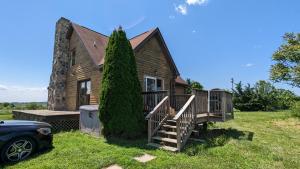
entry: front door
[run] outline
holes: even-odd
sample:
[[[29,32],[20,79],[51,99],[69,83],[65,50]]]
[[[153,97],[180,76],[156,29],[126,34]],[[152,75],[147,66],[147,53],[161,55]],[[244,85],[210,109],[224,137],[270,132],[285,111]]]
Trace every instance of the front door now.
[[[91,86],[91,81],[89,80],[84,80],[86,81],[82,81],[78,82],[78,108],[83,105],[88,105],[90,104],[90,100]]]
[[[157,91],[162,91],[163,89],[163,80],[159,78],[155,77],[145,76],[144,79],[145,84],[144,89],[145,87],[146,92],[149,92],[149,95],[147,95],[146,100],[147,104],[150,105],[151,109],[152,110],[163,98],[163,96]]]

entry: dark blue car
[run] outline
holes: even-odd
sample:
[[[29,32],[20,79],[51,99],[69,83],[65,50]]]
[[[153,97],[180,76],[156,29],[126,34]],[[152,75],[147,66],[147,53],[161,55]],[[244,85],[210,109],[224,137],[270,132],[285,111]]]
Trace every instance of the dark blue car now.
[[[48,123],[32,121],[27,121],[9,120],[7,121],[0,121],[0,155],[2,162],[16,162],[24,159],[39,150],[52,147],[52,142],[53,136],[51,131],[51,127]]]

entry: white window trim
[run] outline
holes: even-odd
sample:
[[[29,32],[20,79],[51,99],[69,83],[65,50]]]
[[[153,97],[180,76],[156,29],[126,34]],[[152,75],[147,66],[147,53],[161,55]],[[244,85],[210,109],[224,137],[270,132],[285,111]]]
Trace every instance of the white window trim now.
[[[162,90],[164,90],[164,82],[163,78],[159,77],[155,77],[146,75],[144,75],[144,80],[146,80],[145,83],[146,87],[145,85],[145,91],[148,92],[147,89],[147,79],[151,79],[155,80],[155,89],[157,92],[157,79],[161,80],[162,82]]]

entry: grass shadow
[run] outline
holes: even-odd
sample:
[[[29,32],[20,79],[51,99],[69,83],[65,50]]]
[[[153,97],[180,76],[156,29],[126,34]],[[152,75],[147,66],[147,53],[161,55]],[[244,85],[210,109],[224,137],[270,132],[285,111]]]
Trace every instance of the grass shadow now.
[[[205,132],[201,132],[199,136],[198,136],[194,138],[199,139],[205,141],[201,143],[193,141],[189,141],[184,150],[184,153],[191,156],[205,154],[209,148],[211,148],[223,146],[227,144],[231,139],[252,141],[254,136],[254,132],[244,131],[240,131],[236,129],[230,128],[226,129],[210,129]]]
[[[236,129],[230,128],[226,129],[210,129],[205,132],[200,133],[199,138],[201,139],[208,140],[206,141],[220,137],[225,137],[229,139],[244,140],[252,141],[253,139],[254,134],[253,132],[245,131],[240,131]]]
[[[106,138],[106,142],[109,144],[116,145],[121,147],[130,148],[137,148],[145,150],[152,150],[156,148],[154,148],[149,146],[148,147],[147,142],[148,144],[146,136],[143,136],[143,137],[136,139],[125,139],[121,138],[113,137]]]
[[[230,128],[226,129],[210,129],[205,132],[201,132],[201,134],[196,138],[198,139],[205,140],[205,142],[201,143],[193,141],[189,141],[186,146],[185,150],[183,152],[189,151],[191,149],[196,152],[194,152],[189,154],[194,154],[209,148],[221,146],[223,146],[228,143],[230,139],[243,140],[253,141],[254,132],[242,131],[235,129]],[[136,148],[144,150],[154,150],[158,148],[148,146],[147,144],[147,140],[146,136],[143,136],[143,137],[136,139],[127,140],[122,138],[114,137],[110,137],[105,139],[108,144],[116,145],[121,147],[130,148]]]

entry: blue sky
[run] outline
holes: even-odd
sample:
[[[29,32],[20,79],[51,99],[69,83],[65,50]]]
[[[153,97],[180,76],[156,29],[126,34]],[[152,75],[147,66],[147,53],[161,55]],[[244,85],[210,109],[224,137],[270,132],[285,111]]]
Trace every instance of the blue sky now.
[[[190,78],[201,82],[207,90],[216,87],[223,88],[231,88],[230,78],[247,83],[253,84],[258,80],[268,80],[272,54],[282,42],[282,35],[286,32],[300,32],[300,9],[300,0],[173,0],[156,0],[146,1],[136,0],[128,1],[124,0],[116,1],[109,0],[63,1],[59,0],[37,1],[2,0],[0,4],[0,102],[9,101],[47,101],[47,88],[51,71],[53,53],[55,22],[61,17],[67,18],[78,24],[83,25],[99,32],[109,35],[114,28],[121,24],[125,28],[129,38],[154,27],[159,27],[182,76]],[[292,90],[300,95],[300,89],[277,83],[276,86]]]

